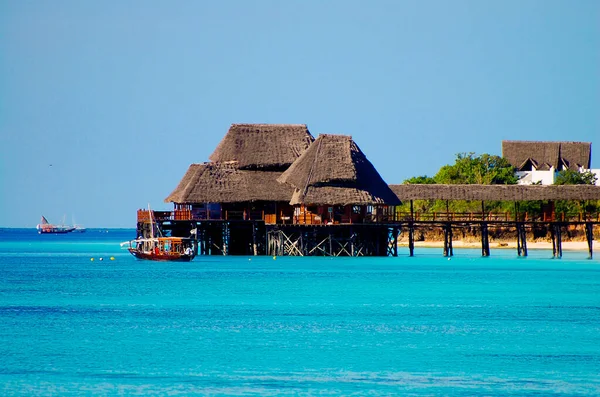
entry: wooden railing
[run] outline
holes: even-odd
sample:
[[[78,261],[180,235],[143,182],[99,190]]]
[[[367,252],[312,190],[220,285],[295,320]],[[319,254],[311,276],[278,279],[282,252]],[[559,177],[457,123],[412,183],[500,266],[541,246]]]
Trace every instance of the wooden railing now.
[[[600,222],[600,213],[552,213],[532,214],[525,212],[516,214],[508,212],[503,213],[459,212],[414,212],[411,217],[411,212],[398,212],[391,214],[367,214],[362,221],[344,216],[334,224],[367,223],[385,223],[414,221],[419,222],[478,222],[482,221],[499,222],[552,222],[556,221],[565,222]],[[326,224],[319,215],[308,212],[304,212],[291,218],[283,216],[278,219],[276,214],[268,214],[263,211],[215,211],[182,209],[173,211],[152,211],[152,221],[213,220],[264,220],[266,224],[287,223],[314,225]],[[137,222],[150,222],[150,212],[146,210],[137,210]]]
[[[583,222],[587,221],[600,222],[600,213],[554,213],[531,214],[526,212],[514,214],[509,212],[501,213],[482,213],[470,212],[466,213],[450,212],[432,212],[424,213],[414,212],[412,216],[410,212],[399,212],[393,215],[394,221],[457,221],[476,222],[481,221],[528,222],[551,222],[555,221],[568,222]]]
[[[293,221],[294,224],[317,225],[322,224],[322,220],[321,216],[308,212],[304,212],[302,213],[294,216]]]

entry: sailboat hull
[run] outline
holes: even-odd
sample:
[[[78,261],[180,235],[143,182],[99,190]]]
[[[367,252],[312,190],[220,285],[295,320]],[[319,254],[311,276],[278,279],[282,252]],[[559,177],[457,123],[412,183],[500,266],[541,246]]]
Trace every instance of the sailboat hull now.
[[[166,261],[187,262],[191,261],[194,257],[194,255],[189,255],[178,253],[170,252],[172,253],[162,252],[155,252],[139,251],[134,248],[129,248],[128,251],[135,257],[139,259],[145,260],[160,261]]]
[[[76,229],[72,228],[54,227],[42,227],[38,229],[38,233],[41,234],[63,234],[72,232]]]

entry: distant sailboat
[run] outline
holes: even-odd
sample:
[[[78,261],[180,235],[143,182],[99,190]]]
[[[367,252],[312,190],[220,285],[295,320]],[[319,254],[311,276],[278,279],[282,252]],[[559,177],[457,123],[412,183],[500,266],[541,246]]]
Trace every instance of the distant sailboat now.
[[[75,230],[75,228],[71,226],[64,225],[64,224],[60,225],[56,225],[49,223],[47,219],[42,215],[40,224],[37,225],[36,228],[39,234],[62,234],[71,232]]]
[[[73,232],[77,232],[81,233],[86,232],[86,228],[83,225],[77,224],[74,218],[74,217],[72,218],[73,222],[73,228],[74,228]]]

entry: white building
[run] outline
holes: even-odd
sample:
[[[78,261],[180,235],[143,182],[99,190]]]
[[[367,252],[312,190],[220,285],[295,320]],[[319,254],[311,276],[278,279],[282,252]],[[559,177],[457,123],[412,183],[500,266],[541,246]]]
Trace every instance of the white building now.
[[[600,186],[600,169],[591,169],[591,142],[559,142],[537,141],[502,141],[502,157],[506,158],[517,170],[516,174],[519,178],[519,184],[536,184],[549,185],[553,184],[559,171],[571,169],[581,172],[590,171],[596,175],[596,185]]]

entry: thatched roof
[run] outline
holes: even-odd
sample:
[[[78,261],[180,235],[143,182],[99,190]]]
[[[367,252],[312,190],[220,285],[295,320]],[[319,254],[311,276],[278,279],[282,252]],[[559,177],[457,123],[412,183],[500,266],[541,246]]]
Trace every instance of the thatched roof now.
[[[530,161],[537,169],[548,169],[552,166],[559,171],[564,167],[577,170],[580,166],[589,170],[591,163],[591,143],[587,142],[555,142],[533,141],[502,141],[502,156],[508,160],[510,164],[520,170],[526,170]]]
[[[183,204],[204,203],[224,203],[258,201],[281,201],[288,202],[293,192],[293,188],[280,184],[276,181],[282,172],[274,171],[240,170],[235,162],[215,163],[192,164],[174,191],[164,201]]]
[[[212,162],[222,162],[237,161],[240,169],[278,169],[282,171],[294,162],[309,146],[314,140],[306,125],[302,124],[232,124],[229,130],[210,157]]]
[[[322,134],[311,145],[281,176],[277,181],[293,186],[295,190],[290,204],[314,204],[347,205],[351,204],[362,205],[370,205],[379,204],[398,205],[399,201],[369,161],[350,136]]]
[[[600,200],[600,186],[586,185],[467,185],[416,184],[412,185],[390,185],[390,187],[400,200],[429,199],[452,200],[474,200],[497,201],[524,201],[547,200]]]

